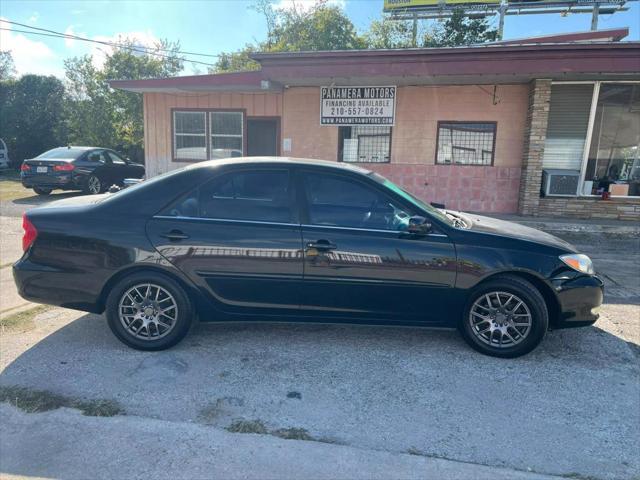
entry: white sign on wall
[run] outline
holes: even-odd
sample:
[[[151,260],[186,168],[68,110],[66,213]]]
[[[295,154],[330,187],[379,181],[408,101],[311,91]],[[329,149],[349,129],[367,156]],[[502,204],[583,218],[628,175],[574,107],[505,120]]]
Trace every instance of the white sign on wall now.
[[[363,125],[376,125],[393,126],[395,122],[395,108],[396,86],[365,86],[361,87],[343,86],[335,86],[333,87],[321,87],[321,125],[342,125],[346,126]]]

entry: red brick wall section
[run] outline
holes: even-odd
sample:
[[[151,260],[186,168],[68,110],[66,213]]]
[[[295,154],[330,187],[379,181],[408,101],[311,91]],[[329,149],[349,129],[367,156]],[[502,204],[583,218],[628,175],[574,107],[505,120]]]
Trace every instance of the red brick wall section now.
[[[474,212],[517,213],[521,171],[519,167],[466,166],[450,165],[389,164],[372,164],[368,163],[360,166],[378,173],[425,201],[443,203],[450,209]]]

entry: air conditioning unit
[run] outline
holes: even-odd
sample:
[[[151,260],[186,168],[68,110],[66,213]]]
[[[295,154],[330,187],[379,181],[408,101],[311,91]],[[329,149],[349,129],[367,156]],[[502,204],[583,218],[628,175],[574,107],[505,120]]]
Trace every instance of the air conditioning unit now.
[[[542,181],[542,193],[546,196],[573,196],[577,195],[580,172],[576,170],[552,169],[543,170]]]

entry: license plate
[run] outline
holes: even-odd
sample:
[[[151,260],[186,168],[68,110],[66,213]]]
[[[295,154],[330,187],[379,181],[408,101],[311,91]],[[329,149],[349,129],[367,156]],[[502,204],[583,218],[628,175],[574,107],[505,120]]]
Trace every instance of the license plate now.
[[[36,168],[36,172],[39,173],[47,173],[48,169],[48,167],[44,166],[39,166]]]

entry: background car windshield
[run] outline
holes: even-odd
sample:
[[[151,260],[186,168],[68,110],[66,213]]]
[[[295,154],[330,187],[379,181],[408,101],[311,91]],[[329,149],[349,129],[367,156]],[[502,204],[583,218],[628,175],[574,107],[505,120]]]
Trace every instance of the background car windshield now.
[[[86,151],[85,149],[63,148],[56,148],[43,153],[36,158],[43,159],[76,159]]]
[[[390,189],[421,209],[426,211],[433,216],[449,225],[452,225],[452,220],[448,217],[440,210],[422,201],[408,192],[407,192],[392,182],[378,174],[372,172],[369,176],[386,187]]]

